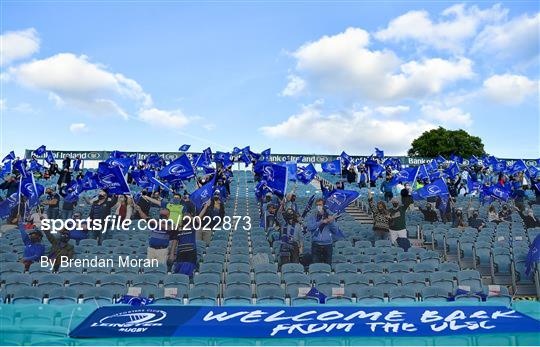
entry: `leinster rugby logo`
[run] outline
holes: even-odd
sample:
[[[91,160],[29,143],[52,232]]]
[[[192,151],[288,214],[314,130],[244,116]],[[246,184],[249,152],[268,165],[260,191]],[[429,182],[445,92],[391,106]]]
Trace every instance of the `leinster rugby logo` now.
[[[263,170],[264,174],[263,175],[266,179],[268,181],[274,181],[274,171],[272,167],[270,166],[265,166]]]
[[[427,189],[429,194],[434,195],[436,195],[442,192],[442,190],[437,186],[429,186]]]
[[[181,164],[177,164],[172,166],[171,166],[169,171],[170,171],[171,174],[177,174],[181,173],[186,172],[186,168],[182,165]]]
[[[137,329],[132,328],[144,328],[162,326],[161,321],[166,318],[167,314],[166,311],[150,309],[140,309],[136,310],[125,311],[101,318],[98,323],[93,323],[91,327],[100,327],[117,328],[121,331],[136,332],[147,330]]]
[[[328,202],[330,202],[339,206],[340,206],[346,202],[347,198],[348,197],[344,194],[340,193],[334,193],[328,198]]]

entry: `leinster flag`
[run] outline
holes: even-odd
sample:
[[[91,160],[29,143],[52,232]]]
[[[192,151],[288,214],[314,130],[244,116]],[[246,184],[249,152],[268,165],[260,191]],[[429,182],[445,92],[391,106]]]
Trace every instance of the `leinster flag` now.
[[[528,254],[526,260],[526,269],[525,274],[528,276],[533,277],[531,272],[533,268],[534,264],[540,262],[540,234],[536,236],[534,240],[530,246]]]
[[[2,159],[2,162],[8,161],[15,160],[16,157],[14,151],[12,151]]]
[[[392,177],[391,185],[395,185],[399,183],[400,182],[413,182],[416,176],[419,167],[410,167],[408,168],[402,169],[402,170],[395,174],[393,178]]]
[[[45,154],[46,152],[46,146],[44,145],[42,145],[32,152],[37,156],[41,156]]]
[[[454,162],[446,169],[444,171],[449,177],[453,179],[458,175],[460,171],[458,165]]]
[[[333,160],[335,161],[321,163],[321,167],[323,172],[327,172],[333,174],[341,174],[341,164],[339,159]]]
[[[334,190],[326,197],[325,204],[326,208],[330,211],[335,214],[339,214],[345,211],[345,208],[353,202],[360,196],[360,192],[349,190]]]
[[[39,204],[39,198],[44,192],[44,188],[41,184],[36,184],[33,175],[29,175],[25,177],[21,177],[20,186],[20,193],[25,196],[28,200],[28,206],[32,208],[33,207]]]
[[[483,189],[483,193],[484,195],[499,199],[499,200],[508,201],[508,200],[510,196],[510,191],[505,187],[499,184],[497,184],[493,186],[484,186]]]
[[[188,151],[190,147],[190,145],[188,144],[183,144],[179,149],[179,151],[184,152]]]
[[[412,197],[416,200],[430,198],[428,197],[445,196],[449,194],[447,186],[443,179],[437,179],[437,180],[413,192]]]
[[[45,161],[50,165],[54,164],[55,162],[55,158],[53,153],[51,152],[53,151],[47,151],[46,158],[45,156]]]
[[[512,175],[513,175],[519,172],[525,171],[527,170],[527,166],[524,161],[520,159],[521,160],[516,161],[513,166],[508,169],[508,173]]]
[[[377,148],[375,148],[375,153],[376,157],[380,158],[384,158],[384,151]]]
[[[105,161],[109,166],[114,166],[119,167],[122,171],[124,175],[128,173],[129,169],[132,164],[132,158],[130,157],[121,158],[123,157],[119,158],[110,158]]]
[[[295,181],[297,180],[296,171],[297,173],[297,165],[296,161],[288,161],[283,164],[287,167],[288,176],[288,180]]]
[[[287,187],[287,174],[288,170],[286,166],[282,166],[277,164],[270,164],[263,167],[262,172],[262,179],[266,181],[266,186],[271,189],[273,193],[283,196],[285,194]]]
[[[27,163],[26,164],[26,159],[21,159],[23,160],[17,160],[13,161],[13,168],[18,171],[21,175],[21,176],[26,177],[28,174],[26,167]]]
[[[189,159],[186,154],[184,154],[178,158],[173,161],[162,169],[158,174],[159,177],[165,180],[172,181],[170,180],[180,179],[184,180],[189,179],[195,176],[193,168]]]
[[[216,175],[214,175],[214,178],[190,194],[190,199],[195,204],[197,212],[200,212],[205,204],[211,199],[213,195]]]
[[[446,160],[442,155],[438,155],[435,159],[437,162],[437,163],[441,164],[446,162]]]
[[[271,153],[271,149],[269,148],[261,152],[261,158],[262,156],[261,160],[268,161],[270,157]]]
[[[342,151],[340,157],[343,162],[344,166],[348,166],[351,163],[352,159],[346,152]]]
[[[0,202],[0,218],[4,219],[10,216],[12,210],[18,205],[19,201],[19,194],[14,192],[11,196],[4,200]]]
[[[310,164],[304,167],[298,167],[298,170],[296,176],[298,180],[304,184],[309,184],[315,177],[317,173],[315,167],[310,162]]]
[[[97,184],[99,188],[106,190],[110,194],[130,194],[130,190],[123,173],[121,169],[117,166],[109,166],[106,162],[102,162],[98,164],[97,177]]]

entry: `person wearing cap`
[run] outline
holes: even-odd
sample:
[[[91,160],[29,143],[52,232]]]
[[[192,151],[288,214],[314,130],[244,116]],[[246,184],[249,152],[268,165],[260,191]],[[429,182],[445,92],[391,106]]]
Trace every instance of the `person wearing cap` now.
[[[49,259],[54,259],[54,265],[53,270],[57,271],[62,261],[62,257],[66,257],[70,259],[74,258],[75,253],[73,245],[69,243],[70,237],[68,230],[63,230],[59,232],[57,237],[53,236],[49,230],[43,230],[47,238],[51,244],[51,249],[48,256]]]
[[[42,235],[40,231],[36,228],[32,229],[27,233],[25,229],[24,225],[21,221],[19,224],[19,229],[24,246],[23,256],[19,261],[25,265],[25,271],[27,271],[32,263],[39,260],[45,253],[45,246],[41,243]]]
[[[391,203],[392,207],[389,211],[390,216],[389,225],[389,229],[390,239],[393,244],[397,244],[397,238],[407,238],[406,221],[406,211],[411,203],[413,199],[409,200],[402,199],[403,203],[401,205],[397,198],[392,198]]]

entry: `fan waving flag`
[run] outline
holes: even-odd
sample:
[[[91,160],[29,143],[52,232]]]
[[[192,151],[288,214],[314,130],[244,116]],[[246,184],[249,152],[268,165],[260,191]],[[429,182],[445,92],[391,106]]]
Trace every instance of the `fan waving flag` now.
[[[138,186],[142,188],[146,188],[150,186],[151,186],[150,179],[150,178],[155,176],[155,171],[147,169],[145,170],[135,170],[131,171],[131,176]]]
[[[288,170],[286,166],[282,166],[277,164],[270,164],[263,167],[262,172],[262,177],[266,182],[266,186],[274,193],[282,196],[285,195],[287,187],[287,175]]]
[[[183,144],[179,149],[179,151],[184,152],[188,151],[190,147],[190,145],[188,144]]]
[[[49,165],[51,165],[55,163],[55,158],[53,153],[51,152],[53,151],[47,151],[46,157],[45,160]]]
[[[177,179],[181,179],[183,180],[192,178],[195,176],[193,168],[189,159],[186,154],[184,154],[170,163],[161,170],[158,175],[161,178],[169,181]]]
[[[325,205],[328,210],[335,214],[338,214],[344,212],[346,207],[352,203],[360,196],[360,192],[349,190],[333,190],[328,196],[325,200]]]
[[[0,202],[0,218],[4,219],[10,216],[12,210],[18,205],[19,201],[19,195],[18,193],[14,193],[6,199]]]
[[[392,177],[391,185],[396,185],[400,182],[413,182],[416,176],[419,167],[410,167],[402,170],[395,174],[393,178]]]
[[[321,163],[321,167],[323,172],[327,172],[333,174],[341,174],[341,164],[339,159],[335,160],[334,161]]]
[[[513,166],[508,169],[508,173],[512,175],[513,175],[519,172],[525,171],[527,170],[527,166],[524,161],[520,159],[521,160],[516,161]]]
[[[25,177],[21,177],[20,186],[20,190],[21,194],[25,196],[28,200],[28,206],[32,208],[33,207],[39,205],[39,198],[44,192],[44,188],[41,184],[36,184],[33,175],[29,175]]]
[[[449,177],[453,179],[458,175],[460,171],[458,165],[454,162],[446,169],[444,171]]]
[[[412,195],[415,200],[421,199],[425,199],[431,197],[441,196],[445,196],[449,194],[448,188],[446,184],[443,179],[437,179],[432,183],[428,184],[421,188],[414,191]]]
[[[132,158],[130,157],[123,157],[118,158],[110,158],[105,161],[109,166],[115,166],[119,167],[122,171],[124,175],[127,174],[132,163]]]
[[[510,196],[510,191],[505,187],[499,184],[492,186],[484,186],[482,191],[484,195],[493,197],[499,199],[499,200],[508,201],[508,200]]]
[[[304,184],[309,184],[315,177],[317,173],[315,167],[310,162],[310,164],[304,167],[298,167],[298,170],[296,176],[298,180]]]
[[[13,163],[13,168],[18,171],[21,175],[21,176],[26,177],[28,174],[26,166],[27,166],[26,159],[21,159],[23,160],[15,160]]]
[[[197,212],[200,212],[205,204],[210,200],[213,195],[216,175],[214,175],[213,179],[202,186],[189,195],[191,200],[192,200],[196,207]]]
[[[15,160],[16,158],[14,151],[10,151],[10,153],[3,158],[2,161],[2,162]]]
[[[46,147],[45,145],[41,145],[41,146],[36,149],[35,149],[33,153],[37,156],[41,156],[45,154],[46,152]]]
[[[343,162],[344,166],[348,166],[351,163],[352,159],[346,152],[342,151],[340,157]]]
[[[165,190],[170,191],[171,191],[171,188],[169,186],[162,182],[158,180],[154,177],[149,177],[149,182],[153,184],[153,188],[152,191],[156,191],[158,187],[160,187]]]
[[[271,153],[271,149],[269,148],[261,152],[262,160],[267,161],[269,160]]]
[[[100,188],[106,190],[110,194],[131,194],[130,190],[123,173],[119,166],[109,166],[106,162],[102,162],[98,164],[97,177],[97,183]]]

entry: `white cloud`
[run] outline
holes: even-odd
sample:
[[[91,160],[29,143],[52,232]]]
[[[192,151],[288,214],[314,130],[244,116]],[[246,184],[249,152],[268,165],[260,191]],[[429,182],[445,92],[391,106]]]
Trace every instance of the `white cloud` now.
[[[410,106],[397,105],[399,106],[382,106],[375,108],[375,111],[380,114],[382,114],[388,116],[392,116],[407,112],[410,110]]]
[[[472,123],[472,118],[470,114],[463,111],[459,107],[454,107],[443,109],[440,105],[436,104],[428,104],[421,107],[421,111],[424,116],[429,119],[434,120],[446,126],[462,126],[469,127]]]
[[[86,132],[89,130],[86,124],[84,123],[72,123],[69,128],[70,132],[74,133],[75,134]]]
[[[281,93],[281,95],[286,96],[293,96],[298,94],[304,90],[306,86],[306,84],[304,80],[298,76],[294,75],[290,75],[287,77],[289,81],[287,85]]]
[[[29,114],[34,113],[36,112],[30,104],[26,103],[21,103],[13,107],[10,107],[10,109],[16,112],[20,113]]]
[[[409,121],[391,120],[387,119],[381,120],[376,118],[371,110],[367,108],[359,110],[350,110],[325,114],[319,102],[302,108],[301,112],[276,125],[262,127],[259,131],[271,138],[286,138],[305,143],[321,146],[333,151],[338,151],[345,148],[362,153],[367,153],[373,150],[373,146],[384,148],[388,154],[404,154],[413,139],[428,130],[435,128],[436,126],[424,120]]]
[[[460,54],[463,54],[465,50],[465,42],[475,36],[478,31],[480,26],[486,23],[498,22],[507,17],[508,10],[503,8],[498,4],[490,8],[481,11],[477,6],[472,6],[468,7],[463,4],[456,4],[444,10],[441,14],[441,18],[437,21],[433,21],[427,11],[410,11],[396,18],[389,23],[388,27],[375,33],[375,37],[382,41],[389,41],[400,42],[411,40],[423,46],[427,46]]]
[[[142,88],[137,82],[117,73],[112,73],[106,70],[102,65],[91,63],[85,55],[77,56],[70,53],[61,53],[45,59],[29,62],[10,69],[9,74],[14,77],[17,82],[24,86],[48,92],[50,97],[59,105],[66,103],[96,114],[117,114],[127,119],[127,112],[118,104],[127,100],[143,107],[149,107],[153,103],[150,95],[145,93]]]
[[[7,100],[5,99],[0,99],[0,110],[5,110],[7,104]]]
[[[39,38],[35,29],[31,28],[24,30],[7,32],[1,35],[0,36],[0,66],[5,66],[14,61],[29,57],[39,50],[40,42]]]
[[[517,59],[522,60],[526,63],[533,61],[537,64],[537,58],[540,51],[540,12],[533,16],[523,15],[501,24],[487,26],[476,38],[471,49],[471,53],[480,53],[488,56],[492,59],[494,56],[500,59]]]
[[[316,41],[305,44],[292,54],[297,60],[296,70],[303,74],[302,78],[310,85],[315,86],[325,93],[333,93],[358,99],[370,101],[381,101],[398,100],[408,98],[420,98],[441,92],[447,85],[460,80],[473,78],[474,74],[472,70],[472,61],[463,57],[452,60],[437,58],[416,61],[402,62],[391,50],[373,51],[366,48],[369,42],[369,34],[364,30],[357,28],[348,28],[345,32],[332,36],[325,36]]]
[[[139,119],[152,125],[156,126],[172,128],[181,128],[185,126],[190,123],[191,119],[185,115],[179,110],[169,111],[165,110],[161,110],[154,108],[146,109],[139,112]]]
[[[494,75],[490,77],[483,82],[483,95],[495,102],[503,104],[514,105],[522,103],[528,96],[534,95],[539,93],[539,82],[531,80],[525,76],[519,75],[506,74],[502,75]]]

